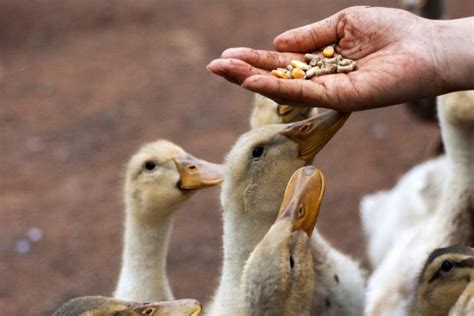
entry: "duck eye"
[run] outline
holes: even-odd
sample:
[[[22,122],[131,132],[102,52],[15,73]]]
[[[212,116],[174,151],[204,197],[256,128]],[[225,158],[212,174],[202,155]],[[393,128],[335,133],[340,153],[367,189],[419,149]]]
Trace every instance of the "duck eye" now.
[[[154,169],[155,169],[156,165],[157,164],[153,161],[146,161],[144,165],[144,167],[145,169],[150,171]]]
[[[292,269],[294,268],[294,260],[292,255],[290,255],[289,262],[291,270]]]
[[[261,156],[262,156],[262,155],[264,151],[264,147],[262,146],[258,146],[254,148],[252,152],[252,157],[257,158]]]
[[[447,260],[446,260],[442,262],[441,266],[441,270],[446,272],[450,271],[453,267],[454,266],[453,263]]]

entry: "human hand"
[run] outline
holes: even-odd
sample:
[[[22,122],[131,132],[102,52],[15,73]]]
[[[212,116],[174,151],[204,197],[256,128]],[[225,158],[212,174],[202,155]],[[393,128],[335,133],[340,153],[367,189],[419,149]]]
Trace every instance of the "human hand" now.
[[[210,71],[249,90],[262,94],[273,99],[280,104],[329,107],[343,111],[354,111],[390,105],[448,92],[455,89],[451,75],[447,64],[449,49],[443,49],[450,44],[450,35],[443,22],[423,19],[405,11],[396,9],[368,7],[353,7],[341,11],[322,21],[288,31],[275,38],[274,45],[277,51],[266,51],[247,48],[232,48],[223,52],[221,58],[213,61],[207,66]],[[334,74],[314,77],[310,80],[279,79],[270,75],[271,70],[280,67],[284,68],[293,59],[303,60],[304,53],[316,51],[330,44],[336,44],[336,51],[346,57],[357,61],[357,70],[346,74]]]

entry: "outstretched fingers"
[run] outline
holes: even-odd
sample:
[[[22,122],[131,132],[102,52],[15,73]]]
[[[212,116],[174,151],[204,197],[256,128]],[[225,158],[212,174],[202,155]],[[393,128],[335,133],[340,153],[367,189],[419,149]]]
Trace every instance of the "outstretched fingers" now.
[[[295,59],[300,60],[304,60],[303,54],[287,53],[282,53],[273,51],[259,50],[248,48],[239,47],[241,48],[231,48],[224,51],[221,56],[223,58],[230,58],[239,59],[248,63],[258,68],[268,70],[272,70],[278,68],[285,68],[291,61]]]
[[[222,77],[231,82],[239,85],[247,78],[254,75],[269,75],[270,73],[265,70],[257,68],[243,61],[238,59],[228,58],[220,58],[212,61],[208,64],[207,69],[211,72]]]

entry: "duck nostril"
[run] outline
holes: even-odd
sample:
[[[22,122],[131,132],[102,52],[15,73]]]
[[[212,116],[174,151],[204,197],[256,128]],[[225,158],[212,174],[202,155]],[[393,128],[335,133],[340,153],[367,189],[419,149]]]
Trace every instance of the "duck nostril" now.
[[[294,268],[294,260],[292,255],[290,255],[289,262],[291,270],[292,269]]]
[[[303,207],[301,206],[299,206],[298,211],[298,217],[300,218],[304,217],[305,213],[305,211]]]
[[[312,125],[309,123],[307,123],[303,125],[300,129],[301,132],[308,132],[311,128]]]
[[[188,169],[193,170],[197,168],[196,165],[190,165],[189,164]]]
[[[142,312],[146,315],[154,315],[152,314],[156,311],[155,310],[154,308],[149,308],[143,311],[145,312]]]

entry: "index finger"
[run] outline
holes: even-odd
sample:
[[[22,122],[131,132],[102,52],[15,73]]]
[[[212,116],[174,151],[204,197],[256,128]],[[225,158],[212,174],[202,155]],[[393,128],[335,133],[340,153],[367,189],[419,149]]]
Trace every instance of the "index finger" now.
[[[240,47],[238,48],[231,48],[224,51],[221,56],[223,58],[228,58],[239,59],[255,67],[267,70],[272,70],[280,67],[285,68],[293,60],[304,60],[303,55],[299,54],[289,53],[284,53],[272,51],[260,50],[250,48]]]

